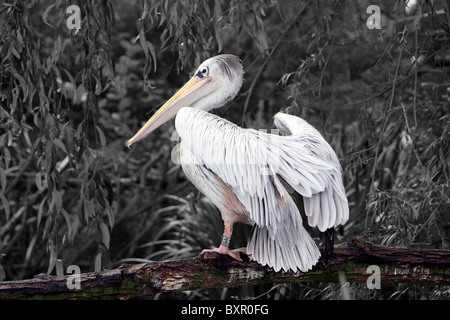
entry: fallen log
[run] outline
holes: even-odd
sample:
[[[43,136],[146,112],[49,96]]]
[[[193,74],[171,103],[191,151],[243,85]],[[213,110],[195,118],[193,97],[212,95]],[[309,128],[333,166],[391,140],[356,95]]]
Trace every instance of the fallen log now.
[[[377,247],[357,239],[349,241],[346,248],[336,248],[326,266],[322,258],[312,270],[306,273],[279,272],[275,273],[271,268],[262,266],[253,261],[238,262],[226,256],[222,256],[215,253],[184,260],[127,265],[111,270],[64,276],[39,275],[27,280],[0,282],[0,299],[126,299],[151,295],[156,293],[229,287],[236,287],[255,284],[301,282],[339,282],[340,275],[344,275],[347,282],[367,283],[375,267],[380,271],[379,280],[380,285],[402,283],[407,284],[450,285],[450,251],[442,250]]]

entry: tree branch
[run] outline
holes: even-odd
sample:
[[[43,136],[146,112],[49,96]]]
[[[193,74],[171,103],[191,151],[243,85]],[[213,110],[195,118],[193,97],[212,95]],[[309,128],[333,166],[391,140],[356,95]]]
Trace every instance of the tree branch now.
[[[365,283],[372,273],[367,271],[368,265],[378,265],[381,271],[380,285],[397,283],[412,284],[450,285],[450,251],[443,250],[390,248],[371,245],[354,238],[347,244],[347,248],[336,248],[326,267],[321,259],[311,272],[298,274],[281,272],[277,273],[253,261],[239,262],[227,257],[214,254],[185,260],[129,265],[125,265],[113,270],[60,277],[43,275],[39,275],[29,280],[0,282],[0,299],[123,299],[151,295],[156,293],[213,288],[236,287],[246,285],[270,283],[309,282],[339,282],[339,274],[344,274],[348,282]],[[80,289],[69,289],[67,282],[72,283],[78,276]]]

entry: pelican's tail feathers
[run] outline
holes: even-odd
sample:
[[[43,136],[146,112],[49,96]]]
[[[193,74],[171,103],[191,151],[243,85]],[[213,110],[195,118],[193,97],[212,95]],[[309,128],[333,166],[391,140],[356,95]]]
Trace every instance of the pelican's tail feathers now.
[[[276,239],[272,238],[269,231],[266,226],[260,227],[255,224],[252,230],[247,247],[247,253],[252,255],[252,258],[261,264],[270,266],[277,272],[282,269],[287,272],[291,270],[295,272],[299,270],[303,272],[307,272],[318,262],[320,255],[320,251],[312,238],[302,226],[295,227],[298,236],[296,241],[292,241],[282,244]]]

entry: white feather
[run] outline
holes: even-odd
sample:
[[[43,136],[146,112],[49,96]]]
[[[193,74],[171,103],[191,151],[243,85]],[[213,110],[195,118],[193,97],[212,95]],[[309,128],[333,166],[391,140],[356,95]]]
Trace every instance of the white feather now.
[[[183,148],[189,151],[191,158],[197,159],[201,166],[195,170],[187,169],[182,156],[181,161],[186,174],[197,187],[221,209],[227,200],[220,198],[218,186],[213,186],[214,182],[205,183],[197,180],[208,179],[207,171],[220,178],[236,196],[245,208],[249,217],[256,225],[256,234],[251,240],[247,248],[257,261],[271,266],[275,269],[294,270],[294,266],[303,271],[309,270],[319,257],[318,250],[314,242],[303,227],[299,211],[277,176],[279,176],[297,191],[305,197],[305,206],[309,224],[323,231],[330,227],[330,223],[344,223],[345,219],[337,219],[337,208],[334,195],[343,202],[340,196],[341,190],[334,192],[336,182],[335,177],[341,174],[339,163],[330,149],[321,146],[326,142],[312,127],[292,135],[280,137],[249,129],[243,129],[215,115],[194,108],[183,108],[178,113],[175,124],[182,141]],[[286,129],[292,125],[289,121],[295,120],[299,118],[278,113],[276,122]],[[301,125],[307,123],[300,119],[297,124]]]

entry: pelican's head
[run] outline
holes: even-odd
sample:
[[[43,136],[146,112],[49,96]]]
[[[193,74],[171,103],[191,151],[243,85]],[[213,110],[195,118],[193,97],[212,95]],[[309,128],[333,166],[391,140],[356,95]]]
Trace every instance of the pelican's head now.
[[[187,106],[201,109],[207,111],[221,106],[235,97],[242,85],[244,71],[240,59],[234,55],[228,54],[223,54],[208,59],[201,64],[195,72],[193,77],[172,97],[157,111],[139,131],[135,136],[128,141],[128,147],[140,140],[164,123],[175,116],[180,109]]]

